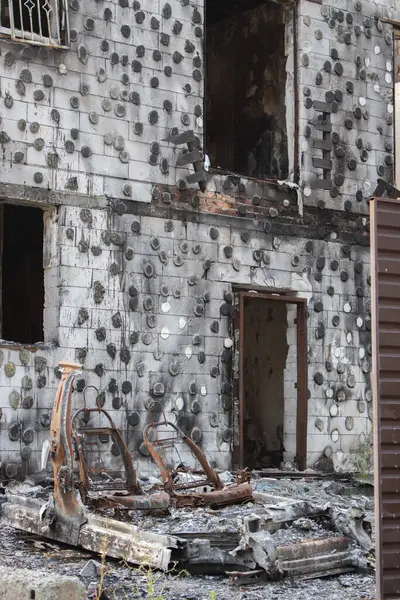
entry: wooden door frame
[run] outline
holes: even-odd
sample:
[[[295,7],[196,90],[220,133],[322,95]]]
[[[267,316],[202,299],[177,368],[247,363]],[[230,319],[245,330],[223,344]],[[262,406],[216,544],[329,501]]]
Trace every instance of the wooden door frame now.
[[[306,467],[307,448],[308,392],[307,339],[307,300],[284,293],[237,291],[235,295],[234,328],[235,356],[234,355],[233,375],[234,379],[233,384],[234,399],[233,406],[233,463],[235,468],[241,469],[245,467],[244,462],[244,381],[243,373],[244,361],[244,299],[260,299],[296,305],[297,311],[296,321],[297,331],[297,402],[296,425],[296,459],[299,470],[303,471]]]

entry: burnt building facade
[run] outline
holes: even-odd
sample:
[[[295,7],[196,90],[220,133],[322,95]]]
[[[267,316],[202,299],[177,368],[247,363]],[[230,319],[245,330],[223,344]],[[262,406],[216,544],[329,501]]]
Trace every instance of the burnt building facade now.
[[[221,470],[237,466],[256,468],[279,467],[284,463],[325,469],[353,470],[369,445],[371,426],[371,386],[369,202],[379,178],[393,184],[395,170],[395,82],[398,69],[396,26],[400,16],[395,0],[301,0],[297,2],[190,0],[62,0],[9,1],[0,5],[1,274],[0,457],[2,478],[42,476],[41,449],[49,435],[51,412],[59,380],[58,362],[65,360],[83,364],[73,397],[76,407],[82,406],[85,385],[87,404],[102,403],[121,430],[143,476],[154,471],[141,435],[146,424],[164,414],[192,438]],[[90,447],[95,462],[118,470],[118,449],[104,436]],[[190,461],[185,452],[178,458],[170,455],[170,465]]]

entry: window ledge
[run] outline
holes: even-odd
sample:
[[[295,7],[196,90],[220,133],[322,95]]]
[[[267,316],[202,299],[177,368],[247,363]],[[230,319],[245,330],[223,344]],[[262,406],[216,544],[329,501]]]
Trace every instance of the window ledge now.
[[[259,179],[220,169],[214,169],[207,172],[207,182],[206,193],[219,194],[232,197],[235,201],[242,202],[253,198],[253,205],[256,198],[259,205],[262,198],[270,202],[282,203],[289,199],[291,204],[297,205],[297,211],[299,215],[303,214],[302,194],[298,185],[289,180],[267,179]]]
[[[245,180],[257,183],[273,184],[278,185],[280,180],[273,178],[266,178],[264,179],[255,177],[237,172],[232,171],[221,168],[215,167],[211,167],[207,173],[211,176],[226,176],[232,178],[236,178],[240,180]]]
[[[56,50],[69,50],[71,46],[67,45],[57,44],[56,42],[47,38],[41,40],[29,39],[21,37],[14,37],[11,35],[11,31],[6,28],[0,27],[0,40],[11,42],[19,44],[24,44],[50,48]]]
[[[29,344],[18,342],[4,340],[0,338],[0,349],[19,350],[25,349],[30,351],[35,352],[39,350],[51,350],[56,348],[59,346],[53,342],[40,342]]]

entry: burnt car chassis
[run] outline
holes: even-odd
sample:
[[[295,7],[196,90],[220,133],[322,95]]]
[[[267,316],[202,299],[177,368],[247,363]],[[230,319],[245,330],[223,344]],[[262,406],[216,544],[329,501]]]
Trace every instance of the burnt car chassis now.
[[[252,487],[248,482],[224,487],[217,473],[210,465],[201,449],[173,423],[167,420],[164,413],[162,421],[149,423],[144,432],[144,441],[161,474],[165,490],[145,495],[139,484],[131,455],[123,438],[108,412],[96,401],[97,407],[87,408],[86,391],[83,396],[83,407],[71,414],[72,397],[74,380],[81,371],[81,365],[65,362],[60,365],[62,374],[53,409],[48,448],[52,463],[54,480],[54,492],[45,504],[38,499],[7,493],[2,499],[2,515],[16,528],[116,558],[122,558],[128,562],[166,570],[186,545],[186,541],[175,536],[160,535],[140,530],[133,525],[101,514],[101,509],[134,510],[166,510],[172,504],[176,506],[191,506],[210,505],[215,508],[225,505],[252,500]],[[118,447],[124,467],[125,480],[94,483],[91,477],[92,473],[85,455],[84,438],[107,434]],[[181,484],[175,482],[177,472],[169,470],[161,451],[178,443],[184,443],[201,466],[204,478]],[[108,420],[108,427],[82,427],[78,424],[82,416],[88,418],[93,412],[104,417]],[[161,427],[172,429],[174,436],[151,442],[149,432]],[[211,491],[199,491],[199,487],[210,487]]]

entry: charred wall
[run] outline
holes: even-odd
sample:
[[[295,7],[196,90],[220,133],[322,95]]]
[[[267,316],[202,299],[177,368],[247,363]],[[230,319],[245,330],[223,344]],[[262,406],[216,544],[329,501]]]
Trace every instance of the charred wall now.
[[[2,122],[0,132],[2,182],[35,187],[37,191],[50,189],[58,192],[77,193],[94,197],[109,196],[149,202],[152,183],[173,184],[189,175],[188,167],[175,167],[179,149],[165,141],[171,129],[191,130],[202,138],[203,90],[203,5],[195,6],[175,0],[171,3],[152,0],[130,2],[126,0],[94,3],[88,0],[74,0],[69,8],[70,48],[59,49],[33,44],[12,42],[3,34],[0,42],[1,94]]]
[[[389,181],[393,180],[394,151],[393,128],[394,99],[393,52],[393,27],[384,20],[396,13],[389,2],[363,2],[355,0],[346,4],[326,3],[319,5],[303,0],[299,6],[299,19],[301,31],[299,37],[299,54],[301,94],[299,119],[301,180],[305,204],[365,214],[369,213],[368,202],[374,191],[378,177]]]
[[[154,472],[142,442],[142,432],[150,417],[148,407],[156,399],[221,469],[230,467],[233,434],[231,369],[233,345],[232,318],[233,285],[286,289],[309,300],[308,333],[309,344],[308,465],[314,464],[325,452],[337,468],[350,468],[350,450],[368,435],[372,414],[370,410],[369,271],[368,231],[358,217],[312,208],[307,216],[299,217],[295,199],[288,190],[276,190],[267,201],[266,185],[259,206],[248,206],[247,218],[225,214],[227,202],[240,206],[234,196],[200,196],[200,208],[192,209],[194,195],[174,194],[167,188],[158,188],[151,204],[114,201],[93,207],[60,205],[57,210],[57,242],[50,262],[57,262],[55,297],[58,303],[57,347],[3,345],[0,355],[1,410],[0,431],[2,473],[14,477],[39,472],[41,445],[49,435],[50,416],[58,382],[58,360],[80,361],[85,368],[74,395],[74,407],[82,406],[84,385],[95,385],[115,423],[122,430],[142,474]],[[294,447],[293,412],[288,411],[284,429],[284,448]],[[113,455],[111,443],[99,442],[99,450],[112,469],[118,467],[120,458]],[[285,396],[292,384],[295,398],[295,382],[285,373]],[[221,214],[204,214],[214,200]]]

